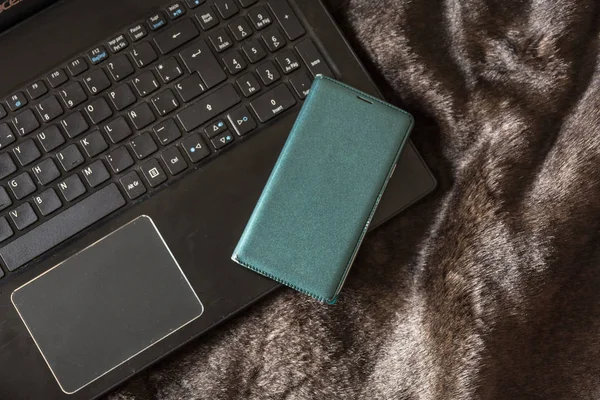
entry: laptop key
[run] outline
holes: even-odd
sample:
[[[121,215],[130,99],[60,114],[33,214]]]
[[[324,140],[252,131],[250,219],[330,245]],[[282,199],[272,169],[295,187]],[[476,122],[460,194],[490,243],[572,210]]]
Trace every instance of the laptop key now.
[[[13,117],[13,124],[19,135],[23,136],[28,134],[37,129],[40,125],[35,116],[32,110],[28,109]]]
[[[43,223],[0,249],[0,255],[9,271],[13,271],[101,219],[125,205],[125,201],[114,182],[95,193]]]
[[[224,147],[233,141],[233,135],[228,131],[225,132],[211,139],[211,143],[216,150],[218,150]]]
[[[22,199],[36,190],[36,186],[27,172],[23,172],[11,180],[8,181],[8,185],[13,193],[14,197],[18,200]]]
[[[185,170],[188,166],[177,147],[171,147],[162,153],[161,157],[171,175],[176,175]]]
[[[107,155],[106,158],[114,173],[118,174],[132,165],[133,165],[134,161],[127,149],[123,146],[117,148]]]
[[[183,61],[185,66],[190,73],[198,72],[208,88],[211,88],[225,80],[227,77],[221,65],[210,50],[207,44],[204,40],[198,40],[181,52],[179,54]]]
[[[144,128],[149,125],[156,120],[156,118],[150,107],[147,103],[142,103],[137,106],[128,112],[131,121],[136,129],[140,130]]]
[[[256,68],[256,72],[264,84],[268,86],[274,83],[279,80],[281,76],[277,69],[272,61],[268,61]]]
[[[152,93],[157,90],[160,86],[159,82],[154,75],[152,71],[146,71],[138,76],[132,81],[138,93],[142,97],[146,96]]]
[[[123,34],[121,34],[109,40],[107,44],[109,48],[112,53],[117,53],[126,48],[129,44],[127,40]]]
[[[0,153],[0,179],[2,179],[8,176],[13,173],[17,170],[17,168],[9,153],[7,152],[3,152],[5,153]]]
[[[221,52],[229,48],[233,45],[233,41],[224,29],[220,29],[215,31],[208,35],[209,40],[217,52]]]
[[[308,96],[312,83],[307,73],[302,71],[290,77],[290,82],[295,91],[300,99],[304,99]]]
[[[239,73],[244,70],[247,66],[246,62],[244,61],[243,57],[239,51],[235,50],[230,52],[222,57],[223,62],[227,68],[231,75]]]
[[[0,123],[0,149],[4,148],[8,145],[12,143],[16,140],[15,136],[7,123]]]
[[[275,27],[272,27],[265,31],[261,37],[271,52],[275,52],[282,48],[286,44],[286,40],[279,30]]]
[[[56,125],[51,125],[38,134],[37,137],[45,152],[49,152],[55,149],[61,145],[65,142],[65,140],[60,131]]]
[[[161,117],[169,113],[178,108],[180,104],[171,90],[172,89],[168,89],[151,98],[151,100],[155,108]]]
[[[87,100],[87,96],[85,92],[81,86],[79,82],[73,82],[60,90],[60,95],[67,107],[71,109],[82,103]]]
[[[0,217],[0,242],[1,242],[7,239],[12,236],[14,232],[13,231],[5,217]],[[0,277],[4,276],[4,272],[0,273]]]
[[[263,47],[258,40],[253,39],[243,44],[242,49],[247,57],[251,63],[255,63],[261,60],[267,56],[267,54]]]
[[[248,11],[248,16],[253,25],[256,30],[264,29],[272,23],[272,19],[265,8],[263,6],[259,6]]]
[[[76,144],[73,144],[68,146],[59,152],[58,152],[56,156],[63,169],[67,172],[72,170],[83,163],[85,161],[83,156],[79,150]]]
[[[101,92],[106,89],[111,85],[110,81],[102,69],[98,69],[88,75],[84,77],[84,82],[87,88],[92,94],[96,94]]]
[[[13,148],[13,152],[15,156],[21,165],[21,166],[25,166],[29,164],[40,157],[41,157],[41,154],[37,147],[33,139],[29,139],[20,143]]]
[[[30,204],[27,202],[22,204],[13,210],[10,211],[9,214],[13,222],[18,230],[22,230],[26,228],[36,222],[38,218]]]
[[[285,74],[289,74],[294,71],[300,68],[300,62],[293,51],[293,50],[288,49],[276,56],[276,60],[278,64],[282,70]]]
[[[167,7],[167,15],[168,15],[170,19],[174,20],[184,15],[186,11],[184,7],[179,3],[174,3]]]
[[[239,136],[243,136],[256,128],[256,122],[252,116],[244,106],[242,108],[235,110],[229,114],[228,113],[228,118],[231,124],[234,128],[236,132]]]
[[[89,117],[93,124],[98,124],[110,117],[112,115],[112,111],[104,98],[100,97],[87,105],[85,109]]]
[[[151,44],[148,42],[144,42],[138,46],[133,49],[130,53],[135,62],[139,68],[142,68],[158,59],[158,56]]]
[[[168,179],[163,169],[157,159],[152,159],[144,163],[140,168],[144,177],[148,183],[152,187],[156,187]]]
[[[108,148],[108,145],[105,140],[100,131],[96,130],[79,141],[88,157],[92,158],[99,154]]]
[[[132,171],[125,175],[119,180],[122,186],[125,190],[129,198],[133,200],[139,197],[145,193],[146,189],[143,183],[140,179],[136,171]]]
[[[206,31],[214,27],[220,23],[217,17],[208,5],[198,10],[195,15],[196,19],[200,25],[203,30]]]
[[[101,45],[99,45],[88,52],[88,58],[90,62],[94,65],[98,64],[108,58],[108,53],[105,47]]]
[[[302,25],[294,12],[285,0],[279,0],[275,1],[269,1],[268,5],[274,15],[289,39],[290,40],[294,40],[304,35],[306,31]]]
[[[60,172],[57,167],[55,163],[52,159],[48,158],[38,164],[32,168],[32,172],[33,172],[37,180],[40,185],[46,185],[50,183],[56,179],[60,176]]]
[[[162,54],[166,54],[188,42],[199,35],[199,31],[194,24],[191,19],[186,19],[154,37],[154,42]]]
[[[320,74],[331,77],[335,77],[333,73],[329,67],[319,51],[314,44],[311,39],[307,39],[302,42],[296,46],[296,49],[300,55],[301,58],[308,67],[313,76]]]
[[[219,13],[223,19],[228,19],[239,12],[239,10],[235,3],[231,0],[215,0],[214,5]]]
[[[183,71],[179,65],[179,64],[175,58],[171,57],[158,64],[156,67],[158,73],[164,83],[167,83],[177,78],[183,74]]]
[[[250,26],[244,17],[240,16],[231,22],[228,26],[233,35],[237,41],[241,41],[248,37],[252,34],[252,30]]]
[[[4,187],[0,186],[0,210],[3,210],[8,207],[12,204],[12,201],[8,193]]]
[[[71,202],[86,193],[86,188],[81,180],[78,175],[75,174],[68,177],[62,181],[58,183],[58,187],[66,201]]]
[[[229,128],[227,126],[224,121],[219,120],[215,122],[214,122],[204,129],[205,134],[210,138],[212,138],[225,131]]]
[[[136,102],[136,97],[131,89],[128,84],[123,84],[108,93],[108,96],[111,102],[117,111],[121,111],[132,104]]]
[[[63,109],[55,96],[51,95],[36,105],[36,108],[40,117],[44,122],[48,122],[58,117],[63,113]]]
[[[97,160],[88,166],[84,168],[81,172],[90,187],[94,188],[98,186],[110,178],[110,175],[104,164],[101,160]]]
[[[189,106],[177,114],[178,119],[186,131],[189,132],[237,104],[242,100],[231,84],[227,84],[210,94],[206,96],[196,103]]]
[[[167,21],[162,14],[163,13],[158,13],[148,18],[147,23],[151,30],[155,31],[163,27],[167,24]]]
[[[189,136],[181,142],[181,146],[184,150],[188,157],[192,163],[196,163],[207,157],[211,152],[205,144],[201,138],[200,135],[195,133]]]
[[[26,90],[29,96],[32,100],[40,97],[47,93],[48,91],[46,84],[42,81],[38,81],[28,86]]]
[[[129,136],[133,133],[130,127],[125,118],[121,116],[114,120],[104,125],[104,129],[110,139],[113,143],[117,143],[123,140]]]
[[[110,74],[114,81],[118,82],[129,76],[135,72],[135,70],[126,55],[120,55],[112,60],[107,64],[107,68]]]
[[[65,117],[61,122],[61,125],[69,137],[73,138],[77,136],[86,131],[89,127],[88,123],[83,116],[81,112],[77,111]]]
[[[175,87],[178,93],[184,102],[188,102],[192,100],[200,95],[206,91],[206,87],[199,74],[195,72],[193,74],[179,82]]]
[[[47,79],[49,83],[52,88],[57,88],[68,80],[67,76],[62,68],[59,68],[48,75],[46,79]]]
[[[133,42],[136,42],[147,36],[147,31],[145,27],[141,24],[138,24],[128,29],[127,32],[130,38]]]
[[[288,88],[286,84],[281,84],[268,92],[258,97],[249,104],[258,117],[260,121],[264,123],[290,108],[296,104],[296,100]]]
[[[168,144],[181,137],[181,132],[178,127],[172,119],[169,119],[157,125],[153,129],[154,133],[158,140],[163,146]]]
[[[75,77],[81,74],[87,70],[88,70],[88,65],[84,58],[80,57],[70,62],[67,66],[67,68],[72,76]]]
[[[131,147],[134,153],[139,160],[143,159],[147,157],[159,149],[149,133],[145,132],[132,139],[130,142]]]
[[[21,92],[17,92],[9,97],[6,101],[6,102],[8,106],[11,111],[15,111],[27,104],[27,99],[23,93]]]
[[[42,216],[46,216],[50,214],[58,209],[62,206],[62,202],[56,193],[54,189],[50,188],[43,192],[33,198],[34,203]]]

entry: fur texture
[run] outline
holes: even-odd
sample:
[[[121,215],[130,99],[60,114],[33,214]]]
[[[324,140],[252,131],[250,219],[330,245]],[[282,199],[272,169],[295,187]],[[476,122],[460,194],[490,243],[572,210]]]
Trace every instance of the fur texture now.
[[[329,0],[328,5],[379,82],[388,100],[415,113],[417,123],[413,138],[441,183],[437,193],[368,235],[337,306],[325,306],[290,290],[284,290],[170,358],[110,396],[111,400],[272,399],[600,399],[600,110],[600,3],[596,0],[400,0]]]

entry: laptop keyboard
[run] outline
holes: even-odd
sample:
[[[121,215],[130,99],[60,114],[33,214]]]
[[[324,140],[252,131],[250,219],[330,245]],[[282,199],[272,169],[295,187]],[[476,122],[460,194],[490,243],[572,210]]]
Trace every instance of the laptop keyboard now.
[[[0,278],[17,269],[103,218],[131,203],[142,201],[198,165],[208,162],[246,136],[255,132],[263,125],[305,99],[315,74],[334,75],[296,14],[285,0],[188,0],[174,3],[123,30],[7,97],[0,109],[0,255],[3,263]]]

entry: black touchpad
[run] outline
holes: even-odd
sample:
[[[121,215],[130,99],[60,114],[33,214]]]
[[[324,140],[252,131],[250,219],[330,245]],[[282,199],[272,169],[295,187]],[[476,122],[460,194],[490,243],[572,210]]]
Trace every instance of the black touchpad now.
[[[143,215],[112,233],[16,290],[12,295],[13,303],[63,391],[69,394],[74,393],[199,317],[203,311],[203,306],[150,218]]]

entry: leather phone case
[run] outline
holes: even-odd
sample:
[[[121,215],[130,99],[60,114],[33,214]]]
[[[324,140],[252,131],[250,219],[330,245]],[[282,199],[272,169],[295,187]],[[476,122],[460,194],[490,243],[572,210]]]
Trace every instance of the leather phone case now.
[[[379,201],[413,125],[413,116],[400,109],[330,78],[319,75],[314,81],[309,94],[258,202],[232,256],[234,261],[252,270],[329,304],[335,303]]]

